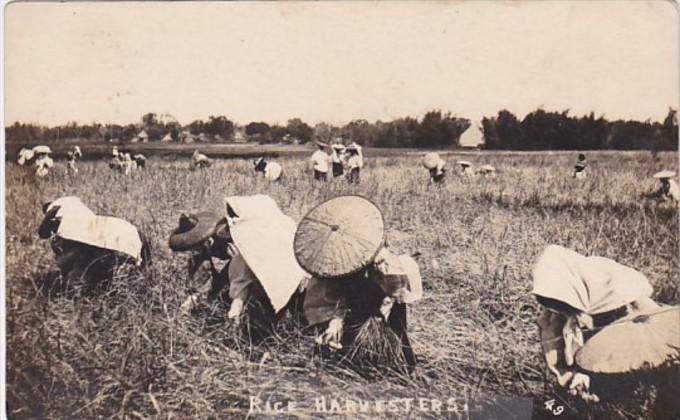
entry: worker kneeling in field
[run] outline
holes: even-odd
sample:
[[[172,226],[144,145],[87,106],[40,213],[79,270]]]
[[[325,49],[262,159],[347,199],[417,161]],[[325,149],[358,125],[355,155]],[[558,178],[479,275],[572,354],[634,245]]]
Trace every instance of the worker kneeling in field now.
[[[664,201],[669,201],[677,203],[680,199],[680,188],[674,178],[676,173],[668,170],[664,170],[654,174],[654,178],[659,180],[661,184],[660,188],[652,196]]]
[[[383,367],[411,371],[417,363],[407,335],[406,304],[414,302],[422,297],[422,284],[417,264],[410,256],[396,256],[384,247],[384,222],[379,209],[367,199],[357,196],[341,196],[329,200],[312,209],[299,224],[294,243],[296,257],[302,267],[312,275],[305,292],[304,307],[304,319],[319,332],[316,341],[322,348],[322,354],[329,355],[328,349],[337,351],[362,371]]]
[[[33,148],[33,152],[35,157],[36,176],[42,178],[48,175],[49,169],[54,166],[54,160],[50,157],[51,151],[50,147],[41,145]]]
[[[44,205],[44,217],[38,232],[40,238],[49,239],[59,269],[63,279],[72,284],[80,284],[91,287],[104,284],[111,279],[117,268],[124,266],[137,267],[146,266],[150,261],[150,246],[134,226],[125,220],[113,217],[96,215],[75,196],[66,196]]]
[[[363,165],[363,160],[362,147],[355,143],[351,143],[346,149],[348,155],[347,162],[347,175],[346,175],[348,182],[352,184],[360,182],[360,172]]]
[[[472,166],[471,162],[463,160],[458,160],[457,163],[461,168],[461,173],[463,176],[470,177],[475,177],[475,173],[472,167]]]
[[[560,386],[567,387],[571,395],[579,395],[586,401],[598,402],[600,398],[590,389],[592,373],[604,382],[608,379],[604,375],[623,374],[660,367],[680,355],[680,307],[661,307],[651,299],[652,289],[646,277],[642,273],[603,257],[587,257],[557,245],[550,245],[541,254],[533,270],[533,293],[543,308],[538,318],[542,348],[548,370],[555,375]]]
[[[169,240],[169,247],[176,252],[189,252],[188,267],[189,280],[193,280],[198,270],[207,262],[209,265],[211,277],[198,289],[191,289],[190,294],[181,307],[182,312],[186,313],[198,306],[199,302],[211,296],[216,296],[228,283],[228,266],[231,259],[230,249],[231,239],[226,217],[210,211],[196,213],[180,214],[178,226],[171,234]]]
[[[574,167],[573,178],[580,179],[585,179],[587,175],[586,170],[586,158],[584,154],[579,154],[578,156],[578,160]]]
[[[18,154],[18,158],[17,163],[21,166],[22,166],[29,162],[33,159],[34,155],[33,149],[29,148],[21,148],[21,149]]]
[[[446,172],[445,166],[446,162],[436,153],[432,152],[425,155],[423,161],[423,166],[429,171],[430,179],[430,183],[435,184],[443,184]]]
[[[183,228],[174,232],[170,241],[173,250],[193,250],[195,254],[191,266],[214,257],[228,262],[222,270],[211,269],[213,277],[210,286],[206,286],[188,298],[182,309],[191,309],[202,295],[216,292],[227,285],[231,302],[228,318],[239,324],[245,314],[249,328],[255,340],[263,338],[269,333],[284,308],[296,305],[300,300],[300,286],[307,275],[298,265],[293,254],[292,245],[296,224],[291,218],[282,213],[273,198],[264,195],[234,196],[226,198],[226,217],[207,216],[197,218],[196,227],[182,233]],[[196,228],[202,233],[190,234]],[[179,235],[185,235],[181,241]],[[191,241],[187,236],[193,235]]]
[[[282,167],[278,163],[274,162],[269,162],[265,161],[264,157],[260,157],[254,161],[254,168],[256,172],[260,172],[264,174],[264,178],[269,181],[276,181],[280,179],[282,175]]]
[[[211,166],[212,162],[205,154],[200,153],[198,149],[197,149],[192,153],[191,170],[200,169],[206,169]]]

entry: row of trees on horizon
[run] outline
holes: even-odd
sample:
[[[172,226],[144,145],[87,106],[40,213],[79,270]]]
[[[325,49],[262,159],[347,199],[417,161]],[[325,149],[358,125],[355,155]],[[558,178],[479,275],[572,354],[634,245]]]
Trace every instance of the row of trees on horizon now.
[[[6,142],[29,144],[51,143],[72,139],[109,142],[116,141],[123,143],[131,141],[143,131],[150,141],[170,140],[174,142],[186,141],[187,135],[205,142],[218,142],[248,141],[262,144],[279,143],[296,143],[303,144],[313,141],[330,142],[339,137],[370,147],[447,148],[461,147],[460,138],[465,133],[480,142],[479,147],[484,149],[523,150],[580,150],[617,149],[678,150],[678,130],[677,111],[671,108],[663,122],[624,120],[609,121],[602,116],[595,117],[594,113],[579,117],[569,115],[569,111],[553,112],[538,109],[519,119],[511,111],[501,110],[496,116],[485,117],[477,124],[447,112],[436,110],[427,112],[422,118],[404,117],[387,122],[380,121],[354,120],[342,126],[321,123],[311,126],[298,118],[289,119],[286,125],[251,122],[241,127],[224,116],[210,116],[207,121],[197,120],[183,126],[175,121],[169,121],[154,113],[143,114],[140,123],[123,125],[94,123],[82,125],[73,123],[52,127],[17,122],[5,128]]]

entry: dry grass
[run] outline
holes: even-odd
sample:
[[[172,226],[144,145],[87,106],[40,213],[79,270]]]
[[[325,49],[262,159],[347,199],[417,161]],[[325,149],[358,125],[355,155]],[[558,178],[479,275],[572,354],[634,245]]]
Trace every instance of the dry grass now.
[[[537,306],[530,295],[530,266],[544,246],[554,242],[582,252],[607,256],[643,271],[655,287],[655,298],[666,303],[679,303],[678,210],[640,198],[656,186],[650,175],[663,168],[678,169],[675,154],[661,154],[657,161],[648,153],[593,153],[589,158],[591,178],[578,182],[569,177],[573,154],[483,154],[483,161],[501,169],[496,180],[449,177],[444,187],[427,189],[427,174],[415,158],[397,157],[369,159],[359,186],[338,183],[316,186],[302,171],[306,164],[298,159],[284,159],[285,180],[274,186],[254,177],[250,161],[219,161],[208,171],[187,172],[188,161],[150,160],[146,171],[126,179],[108,169],[104,162],[81,163],[79,178],[66,178],[60,170],[41,181],[11,163],[6,171],[8,384],[9,413],[16,418],[184,417],[205,418],[246,417],[250,396],[312,403],[315,397],[370,399],[418,397],[441,398],[486,395],[518,396],[534,399],[535,416],[547,416],[542,402],[554,398],[568,410],[563,416],[598,419],[652,417],[656,393],[652,387],[625,386],[607,402],[591,407],[556,392],[545,382],[534,321]],[[182,318],[177,314],[187,286],[184,256],[171,254],[166,239],[181,210],[219,209],[225,195],[265,193],[274,197],[285,212],[297,220],[314,205],[327,197],[347,192],[365,194],[384,210],[390,246],[400,252],[418,252],[426,298],[409,308],[409,334],[423,374],[418,380],[397,374],[368,380],[351,371],[324,365],[313,355],[313,337],[290,318],[283,321],[272,338],[257,346],[244,341],[235,327],[225,322],[225,306],[216,300],[197,316]],[[54,268],[49,244],[36,238],[42,202],[67,194],[76,194],[96,212],[127,218],[153,240],[153,266],[141,274],[119,273],[108,290],[88,295],[73,293],[37,293],[40,277]]]

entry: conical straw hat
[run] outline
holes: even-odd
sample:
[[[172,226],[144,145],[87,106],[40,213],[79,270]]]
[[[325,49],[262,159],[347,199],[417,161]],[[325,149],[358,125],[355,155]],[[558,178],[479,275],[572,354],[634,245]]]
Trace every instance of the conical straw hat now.
[[[655,178],[660,179],[671,178],[675,177],[676,173],[673,171],[668,170],[665,170],[658,172],[652,176]]]
[[[36,153],[41,153],[50,154],[51,152],[51,150],[49,146],[41,145],[33,147],[33,152]]]
[[[423,159],[423,164],[426,169],[432,169],[436,168],[440,158],[438,154],[434,152],[430,152],[425,155]]]
[[[322,203],[311,210],[302,220],[298,226],[294,240],[294,249],[296,258],[301,267],[311,274],[321,278],[335,278],[348,275],[364,268],[371,263],[383,245],[384,239],[384,220],[379,208],[368,199],[355,195],[348,195],[333,198]]]
[[[629,320],[617,322],[606,327],[589,339],[576,355],[576,363],[582,368],[588,371],[600,373],[623,373],[641,369],[658,367],[673,358],[680,356],[680,307],[661,307],[650,313],[638,316]]]

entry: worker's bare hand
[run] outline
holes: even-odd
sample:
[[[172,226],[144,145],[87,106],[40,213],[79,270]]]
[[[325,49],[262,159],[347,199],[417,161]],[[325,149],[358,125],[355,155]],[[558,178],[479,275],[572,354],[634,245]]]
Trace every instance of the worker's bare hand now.
[[[382,302],[380,309],[380,313],[381,313],[385,321],[387,322],[392,309],[395,300],[389,297],[385,297]]]
[[[569,386],[569,393],[574,396],[580,396],[584,401],[589,402],[599,402],[599,397],[595,394],[590,392],[590,376],[580,373],[576,373],[573,378]]]
[[[334,318],[330,321],[326,330],[320,335],[316,338],[315,342],[320,345],[328,345],[332,349],[337,350],[342,348],[341,342],[340,344],[343,331],[343,324],[344,322],[342,318]]]
[[[236,247],[233,243],[229,243],[227,247],[227,254],[228,254],[230,258],[232,258],[239,254],[238,250]]]
[[[237,324],[240,322],[240,318],[243,311],[244,305],[243,300],[237,298],[232,301],[227,317]]]

